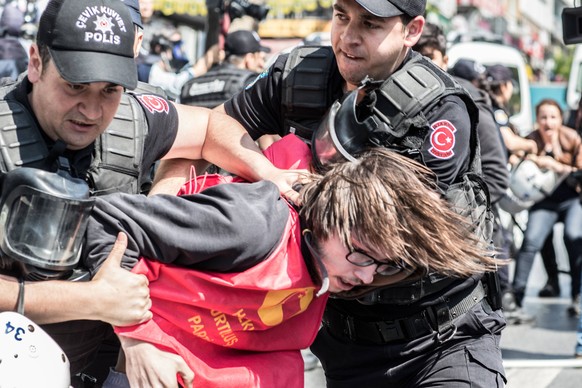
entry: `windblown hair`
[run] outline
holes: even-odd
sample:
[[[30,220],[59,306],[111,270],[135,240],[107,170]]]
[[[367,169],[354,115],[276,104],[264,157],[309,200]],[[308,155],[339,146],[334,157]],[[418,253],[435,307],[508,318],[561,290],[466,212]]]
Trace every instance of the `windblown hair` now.
[[[471,231],[468,221],[453,211],[444,199],[438,194],[435,176],[429,169],[413,160],[381,147],[360,154],[357,161],[336,164],[322,176],[317,176],[302,188],[303,206],[300,213],[307,226],[311,230],[316,241],[325,241],[336,234],[349,250],[353,249],[353,239],[365,248],[381,254],[383,258],[399,259],[410,267],[424,274],[435,272],[454,277],[464,277],[496,269],[498,262]]]

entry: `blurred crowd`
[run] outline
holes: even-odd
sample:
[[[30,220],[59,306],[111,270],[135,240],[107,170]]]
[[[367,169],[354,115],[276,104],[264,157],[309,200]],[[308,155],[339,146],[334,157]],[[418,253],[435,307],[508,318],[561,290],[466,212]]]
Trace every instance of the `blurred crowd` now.
[[[208,27],[219,30],[224,35],[217,42],[202,50],[187,46],[183,37],[183,32],[205,34],[199,27],[177,22],[154,10],[154,0],[124,1],[141,16],[140,26],[143,32],[143,37],[136,61],[139,80],[163,89],[169,98],[179,102],[181,93],[188,95],[187,91],[182,92],[184,85],[196,77],[200,77],[212,69],[215,72],[225,67],[229,67],[247,70],[255,76],[265,69],[266,55],[271,49],[261,45],[257,32],[258,23],[255,18],[246,16],[243,9],[230,14],[237,20],[229,20],[225,31],[223,19],[219,20],[219,24]],[[46,6],[47,1],[5,0],[0,5],[0,78],[7,77],[14,79],[27,68],[29,45],[35,40],[40,16]],[[239,30],[245,32],[235,34],[226,40],[227,34]],[[242,87],[251,81],[248,73],[245,82],[237,87]],[[194,98],[190,97],[188,102],[194,105]]]

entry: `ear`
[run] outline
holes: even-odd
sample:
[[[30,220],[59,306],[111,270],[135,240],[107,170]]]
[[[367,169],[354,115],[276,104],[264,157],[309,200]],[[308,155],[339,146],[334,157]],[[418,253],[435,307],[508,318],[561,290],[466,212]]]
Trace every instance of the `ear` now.
[[[27,75],[30,82],[33,83],[37,82],[41,77],[43,66],[37,44],[32,44],[29,51],[28,73]]]
[[[405,29],[405,33],[404,46],[408,47],[412,47],[417,43],[421,36],[423,28],[425,24],[425,20],[423,16],[417,16],[407,24]]]
[[[137,58],[140,52],[142,46],[144,35],[143,31],[141,29],[137,28],[136,29],[136,34],[134,44],[134,57]]]
[[[253,64],[254,58],[254,53],[246,53],[244,57],[245,68],[247,68],[251,65]]]

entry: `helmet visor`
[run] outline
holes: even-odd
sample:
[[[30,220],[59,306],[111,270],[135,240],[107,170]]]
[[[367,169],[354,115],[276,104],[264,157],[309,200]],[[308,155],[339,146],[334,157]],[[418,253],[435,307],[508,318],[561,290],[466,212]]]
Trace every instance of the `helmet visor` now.
[[[321,167],[331,163],[350,161],[355,161],[357,154],[372,146],[369,140],[370,134],[378,125],[373,116],[369,116],[362,120],[357,117],[357,106],[358,98],[362,89],[360,88],[346,94],[341,100],[335,101],[313,135],[312,142],[312,150],[314,162],[317,167]]]
[[[36,169],[23,167],[9,172],[3,180],[2,201],[0,212],[0,233],[2,253],[13,259],[32,266],[52,270],[66,270],[74,268],[77,263],[89,217],[94,201],[90,198],[87,184],[81,180]]]
[[[92,205],[92,201],[78,201],[50,196],[26,186],[13,196],[12,200],[5,203],[0,218],[5,220],[5,232],[3,242],[3,249],[8,255],[34,266],[47,269],[62,270],[74,267],[79,259],[79,254]]]

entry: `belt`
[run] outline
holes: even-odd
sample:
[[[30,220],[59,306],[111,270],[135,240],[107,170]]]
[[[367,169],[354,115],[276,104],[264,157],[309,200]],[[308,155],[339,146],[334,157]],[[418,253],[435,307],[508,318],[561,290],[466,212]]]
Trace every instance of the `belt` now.
[[[428,334],[438,332],[440,340],[446,340],[457,331],[452,321],[467,312],[474,306],[484,300],[485,292],[482,282],[478,282],[474,288],[461,291],[440,303],[429,307],[405,317],[391,320],[369,321],[342,313],[331,307],[326,309],[323,319],[324,326],[334,335],[341,338],[346,337],[354,342],[381,344],[418,338]]]

